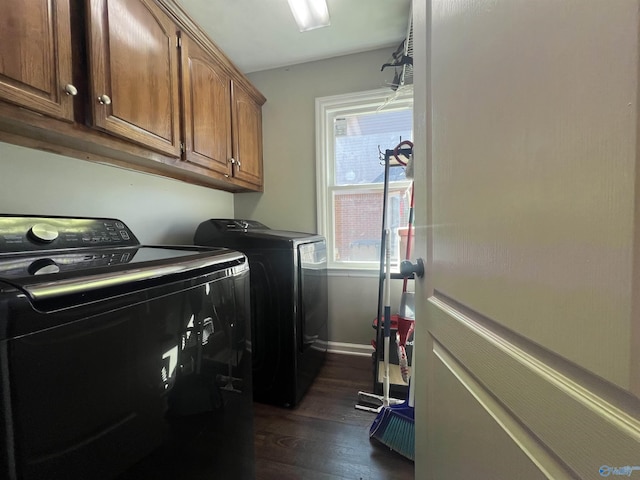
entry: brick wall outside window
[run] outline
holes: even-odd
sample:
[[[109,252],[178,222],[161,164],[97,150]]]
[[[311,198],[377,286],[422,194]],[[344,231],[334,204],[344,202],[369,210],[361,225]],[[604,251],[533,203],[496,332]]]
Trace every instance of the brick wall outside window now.
[[[369,261],[380,262],[380,247],[382,223],[383,195],[381,191],[373,193],[343,193],[335,196],[335,249],[337,261]],[[404,258],[404,252],[399,251],[400,246],[397,235],[397,227],[407,227],[409,208],[409,202],[407,195],[403,195],[398,192],[391,192],[389,203],[390,212],[388,225],[391,231],[392,263],[397,263],[398,259]]]

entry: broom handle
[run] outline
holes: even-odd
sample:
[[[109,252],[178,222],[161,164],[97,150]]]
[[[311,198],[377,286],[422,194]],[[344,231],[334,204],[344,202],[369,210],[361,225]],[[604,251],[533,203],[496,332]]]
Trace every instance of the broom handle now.
[[[391,264],[390,237],[390,231],[387,227],[385,231],[385,238],[386,236],[385,247],[386,264],[385,273],[385,287],[384,292],[385,296],[384,319],[384,376],[383,381],[384,395],[383,402],[384,406],[389,406],[389,392],[390,388],[389,371],[390,329],[391,331],[390,286],[390,268]]]
[[[412,181],[411,187],[411,191],[410,204],[408,224],[407,235],[407,242],[406,249],[405,260],[410,260],[411,253],[412,229],[413,224],[414,220],[414,185]],[[403,293],[406,292],[408,279],[406,276],[403,280]]]

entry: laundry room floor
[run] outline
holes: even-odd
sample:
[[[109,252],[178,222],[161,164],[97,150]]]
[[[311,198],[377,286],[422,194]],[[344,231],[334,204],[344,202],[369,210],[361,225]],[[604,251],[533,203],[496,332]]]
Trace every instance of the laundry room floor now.
[[[358,390],[371,391],[373,375],[371,357],[329,354],[324,365],[305,396],[293,410],[252,401],[254,421],[255,480],[414,480],[414,463],[369,437],[368,431],[377,414],[354,409]],[[174,440],[151,454],[122,475],[116,480],[208,480],[214,478],[225,480],[252,480],[252,466],[236,464],[243,461],[241,456],[230,454],[239,440],[245,448],[251,448],[251,439],[245,444],[243,438],[221,438],[222,432],[228,431],[221,422],[230,421],[234,430],[241,431],[244,427],[243,421],[251,421],[243,413],[248,405],[242,407],[240,398],[222,411],[222,417],[208,414],[196,415],[178,423],[179,429]]]
[[[372,367],[370,357],[328,354],[325,364],[306,395],[294,410],[254,403],[255,423],[256,480],[321,480],[342,479],[369,480],[414,480],[414,463],[373,440],[367,434],[376,414],[354,409],[358,391],[372,391]]]

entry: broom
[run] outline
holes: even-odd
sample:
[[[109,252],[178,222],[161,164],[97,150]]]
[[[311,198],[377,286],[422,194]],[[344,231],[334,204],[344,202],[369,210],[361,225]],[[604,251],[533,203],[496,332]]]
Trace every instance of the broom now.
[[[409,391],[408,400],[402,404],[388,406],[383,408],[374,421],[370,429],[370,438],[374,438],[394,451],[399,453],[410,460],[415,461],[415,427],[414,408],[415,394],[413,377],[409,383]],[[415,350],[415,343],[412,355],[412,365],[414,364]]]

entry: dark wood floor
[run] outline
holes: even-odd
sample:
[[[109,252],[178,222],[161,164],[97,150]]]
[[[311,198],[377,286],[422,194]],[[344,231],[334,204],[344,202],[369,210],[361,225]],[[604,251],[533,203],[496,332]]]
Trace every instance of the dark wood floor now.
[[[358,390],[371,391],[372,385],[371,359],[367,357],[329,354],[326,363],[312,386],[298,406],[291,410],[254,403],[254,418],[256,465],[256,480],[317,480],[342,479],[369,480],[414,480],[414,463],[375,441],[369,439],[368,432],[376,414],[354,409]]]
[[[117,480],[255,480],[326,480],[339,479],[362,480],[414,480],[414,463],[375,441],[369,439],[369,429],[377,414],[354,409],[358,390],[371,391],[373,380],[371,361],[369,357],[328,354],[325,364],[309,390],[295,410],[253,402],[251,397],[229,393],[224,408],[179,418],[174,421],[167,442],[121,475]],[[253,435],[251,435],[251,418],[246,412],[254,410]],[[255,451],[255,464],[246,461]]]

